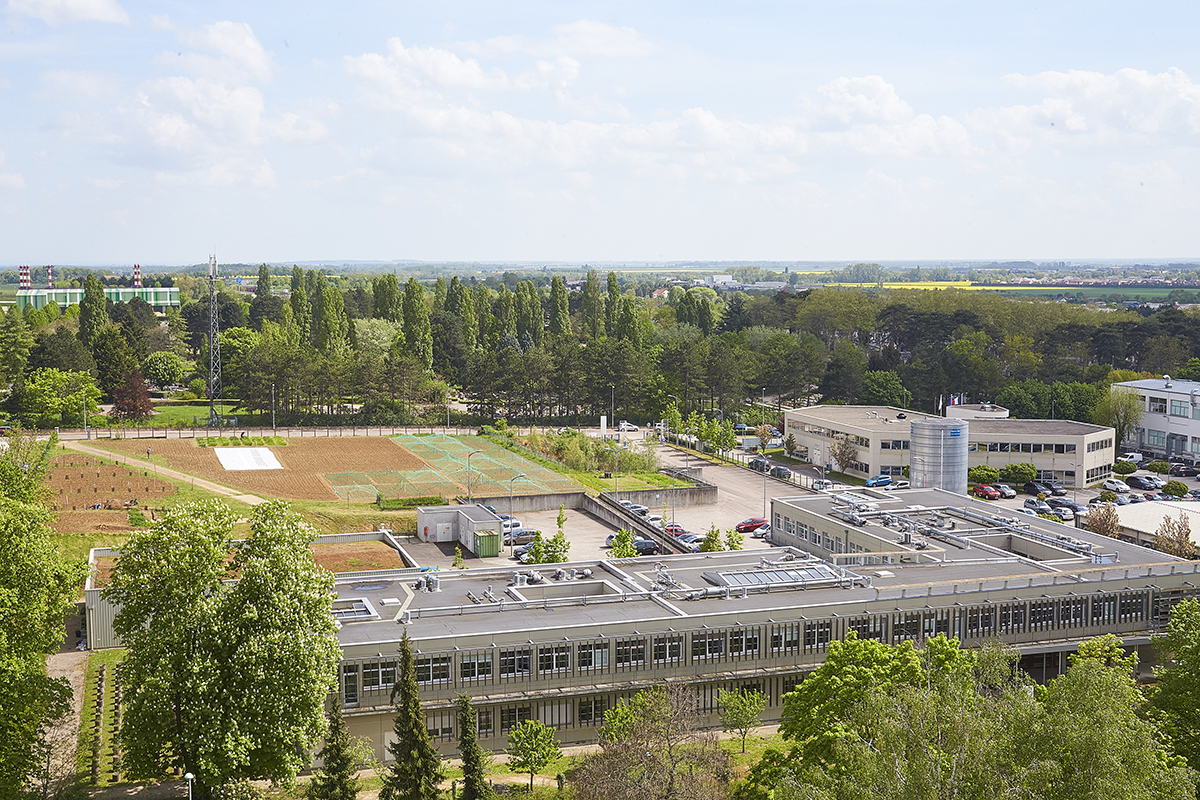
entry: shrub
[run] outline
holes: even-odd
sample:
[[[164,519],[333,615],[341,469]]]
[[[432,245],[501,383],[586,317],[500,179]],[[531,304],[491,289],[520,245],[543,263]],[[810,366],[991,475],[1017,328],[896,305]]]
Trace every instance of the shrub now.
[[[437,496],[429,496],[405,498],[385,498],[377,494],[377,506],[382,510],[390,510],[414,508],[418,506],[439,506],[448,504],[447,498]]]
[[[1164,494],[1177,497],[1184,497],[1188,492],[1188,488],[1184,483],[1176,480],[1170,480],[1162,490]]]
[[[968,482],[976,484],[991,484],[996,483],[999,479],[999,469],[988,465],[978,465],[968,470]]]
[[[1170,466],[1166,461],[1155,461],[1146,465],[1146,469],[1157,474],[1164,474],[1169,470]]]
[[[207,396],[207,386],[205,380],[201,378],[196,378],[188,383],[188,390],[198,398]]]
[[[1116,498],[1116,493],[1110,490],[1105,490],[1100,493],[1099,497],[1103,502],[1110,503],[1115,502]]]
[[[1137,469],[1137,465],[1131,462],[1118,462],[1113,465],[1112,470],[1115,474],[1122,475],[1128,475],[1134,473]]]
[[[266,795],[262,789],[243,779],[224,784],[212,790],[211,797],[215,800],[265,800]]]
[[[1037,473],[1037,469],[1033,464],[1024,462],[1005,465],[1000,471],[999,477],[1003,482],[1011,484],[1022,484],[1035,480]]]

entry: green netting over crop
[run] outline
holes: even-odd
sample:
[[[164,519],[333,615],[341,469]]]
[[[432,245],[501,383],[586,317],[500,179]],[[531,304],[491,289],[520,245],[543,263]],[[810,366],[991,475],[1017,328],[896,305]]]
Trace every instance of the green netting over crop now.
[[[365,472],[349,472],[325,476],[339,497],[353,501],[374,501],[379,494],[390,498],[399,497],[452,496],[458,492],[458,487],[448,480],[445,474],[432,468],[406,471],[384,470]]]
[[[418,436],[403,435],[392,438],[446,476],[447,480],[467,488],[467,457],[474,450],[482,451],[471,458],[471,488],[474,495],[483,496],[508,494],[510,478],[523,473],[525,477],[515,482],[512,488],[519,494],[533,494],[578,491],[580,487],[565,476],[502,448],[485,439],[473,436],[452,437],[443,435]]]

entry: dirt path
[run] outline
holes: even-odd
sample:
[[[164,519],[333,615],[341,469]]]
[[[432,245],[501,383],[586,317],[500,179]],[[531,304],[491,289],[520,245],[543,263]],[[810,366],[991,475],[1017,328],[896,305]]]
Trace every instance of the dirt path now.
[[[211,481],[167,468],[160,466],[156,466],[157,474],[192,484],[212,493],[227,497],[251,505],[255,505],[265,502],[264,498],[227,487]],[[118,455],[113,452],[91,447],[76,441],[63,441],[62,444],[71,449],[105,459],[116,459]]]

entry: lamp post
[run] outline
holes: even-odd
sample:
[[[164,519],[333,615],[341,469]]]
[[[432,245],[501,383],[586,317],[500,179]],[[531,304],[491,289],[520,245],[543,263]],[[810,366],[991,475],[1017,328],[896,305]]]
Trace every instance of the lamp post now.
[[[765,427],[765,387],[762,387],[762,398],[761,402],[762,416],[762,420],[761,424]]]
[[[194,779],[194,775],[189,772],[183,776],[188,784],[188,800],[192,800],[192,787]]]
[[[512,554],[515,541],[515,537],[512,535],[514,531],[512,527],[513,515],[513,485],[515,480],[526,477],[524,472],[510,478],[510,499],[509,510],[510,540],[510,557]]]
[[[628,443],[627,443],[616,449],[614,453],[614,500],[619,500],[619,453],[628,448]]]
[[[446,430],[447,436],[450,423],[450,388],[447,383],[446,402]]]
[[[468,504],[471,504],[472,500],[472,487],[470,460],[472,456],[484,452],[480,450],[474,450],[468,454],[467,458],[468,480]],[[511,514],[511,507],[510,512]]]
[[[671,507],[672,505],[671,520],[674,524],[675,506],[675,483],[673,483],[671,487]],[[678,414],[678,397],[674,395],[666,395],[674,400],[675,400],[675,407]],[[688,457],[686,449],[685,450],[685,471],[687,468],[687,459]],[[670,423],[668,419],[666,434],[669,435],[670,427]],[[678,476],[676,475],[674,480],[678,481]]]
[[[610,424],[615,428],[615,385],[610,385]],[[618,431],[615,438],[620,441],[620,432]]]
[[[273,435],[276,435],[276,423],[275,400],[275,384],[272,384],[272,396],[272,425]]]

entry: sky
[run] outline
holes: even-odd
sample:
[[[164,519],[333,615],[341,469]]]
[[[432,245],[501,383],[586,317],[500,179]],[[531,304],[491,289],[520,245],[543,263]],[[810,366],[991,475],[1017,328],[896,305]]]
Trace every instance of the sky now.
[[[0,264],[197,264],[214,254],[223,262],[350,260],[502,261],[1011,260],[1185,259],[1200,256],[1196,233],[1200,198],[1200,5],[1193,2],[762,2],[410,2],[399,0],[216,2],[105,0],[0,0],[0,203]]]

